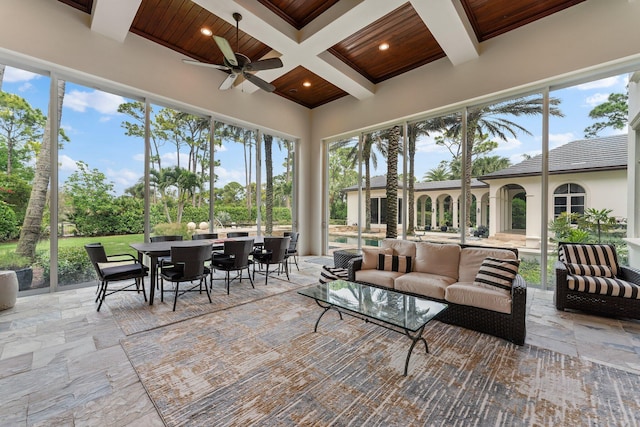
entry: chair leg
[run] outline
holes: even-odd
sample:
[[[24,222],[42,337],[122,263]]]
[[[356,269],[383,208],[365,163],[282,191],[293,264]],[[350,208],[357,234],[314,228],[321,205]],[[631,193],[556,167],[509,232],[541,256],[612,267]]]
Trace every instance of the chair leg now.
[[[265,285],[267,285],[269,273],[269,268],[270,264],[268,262],[266,265],[265,281]]]
[[[289,275],[288,266],[288,262],[285,262],[283,267],[285,271],[287,278],[287,280],[290,280]]]
[[[229,295],[230,289],[230,272],[228,269],[226,272],[226,285],[227,295]]]
[[[210,303],[212,303],[212,300],[206,284],[206,279],[205,281],[205,286],[204,286]]]
[[[294,255],[293,258],[297,269],[299,272],[299,268],[297,260],[297,255]]]
[[[255,288],[252,277],[251,276],[248,265],[246,268],[247,268],[249,278],[252,288],[256,289]],[[241,272],[242,274],[242,269]]]
[[[173,307],[173,311],[175,311],[178,297],[179,287],[179,282],[176,282],[175,287],[176,287],[175,292],[174,302]]]
[[[106,291],[108,283],[107,281],[103,282],[103,288],[102,293],[99,304],[97,308],[98,313],[106,296]]]

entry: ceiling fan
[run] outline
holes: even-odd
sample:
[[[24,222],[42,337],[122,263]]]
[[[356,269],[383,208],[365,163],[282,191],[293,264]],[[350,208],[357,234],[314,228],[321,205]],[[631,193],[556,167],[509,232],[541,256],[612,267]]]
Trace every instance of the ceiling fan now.
[[[239,76],[243,77],[260,88],[268,92],[274,92],[275,86],[251,73],[253,72],[284,67],[282,61],[278,58],[273,58],[261,60],[253,62],[246,56],[237,52],[235,54],[229,43],[225,38],[213,35],[213,38],[224,56],[224,65],[205,63],[194,60],[187,59],[183,59],[184,63],[213,68],[230,72],[229,76],[223,81],[219,88],[221,90],[226,90],[231,88]],[[236,22],[236,50],[238,50],[238,42],[239,22],[242,18],[241,14],[237,13],[233,13],[233,17]]]

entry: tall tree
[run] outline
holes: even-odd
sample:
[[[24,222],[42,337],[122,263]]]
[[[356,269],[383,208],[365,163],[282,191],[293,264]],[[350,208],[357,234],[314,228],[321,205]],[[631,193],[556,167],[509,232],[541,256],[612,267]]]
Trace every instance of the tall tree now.
[[[263,137],[265,158],[266,180],[265,203],[265,235],[272,235],[273,229],[273,199],[274,195],[273,188],[273,167],[272,150],[273,136],[264,133]]]
[[[607,101],[594,107],[589,113],[589,118],[599,121],[585,128],[585,138],[594,138],[598,136],[599,132],[607,128],[611,128],[621,130],[627,126],[628,118],[628,94],[624,93],[611,93],[608,97]]]
[[[517,137],[518,132],[528,135],[532,133],[521,125],[509,119],[509,116],[517,117],[541,115],[543,111],[543,97],[520,97],[503,102],[489,105],[469,110],[467,117],[466,137],[467,153],[474,153],[474,148],[476,141],[491,138],[506,141],[507,136]],[[471,187],[472,163],[472,155],[467,155],[463,169],[464,173],[466,212],[465,224],[470,227],[470,208],[472,201]],[[556,98],[549,98],[549,111],[550,115],[563,118],[563,114],[558,107],[560,100]],[[459,121],[447,131],[447,136],[459,139],[463,138],[461,121]]]
[[[36,164],[35,176],[25,218],[16,250],[16,254],[32,258],[35,256],[35,249],[40,236],[42,221],[47,200],[47,194],[51,172],[50,169],[50,160],[52,143],[57,143],[57,139],[51,135],[51,115],[48,115],[41,146],[37,155]],[[57,102],[57,126],[59,129],[62,112],[62,108],[66,85],[66,81],[58,79],[57,82],[58,97]]]
[[[397,238],[398,216],[398,157],[401,133],[399,125],[391,128],[388,136],[387,155],[387,168],[386,191],[387,202],[386,207],[386,238]]]

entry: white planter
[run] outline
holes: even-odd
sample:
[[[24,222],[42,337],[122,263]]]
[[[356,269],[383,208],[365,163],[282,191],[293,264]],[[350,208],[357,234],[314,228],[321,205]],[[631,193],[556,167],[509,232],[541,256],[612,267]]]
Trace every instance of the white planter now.
[[[8,309],[14,307],[17,298],[18,290],[18,280],[15,271],[0,271],[0,310]]]

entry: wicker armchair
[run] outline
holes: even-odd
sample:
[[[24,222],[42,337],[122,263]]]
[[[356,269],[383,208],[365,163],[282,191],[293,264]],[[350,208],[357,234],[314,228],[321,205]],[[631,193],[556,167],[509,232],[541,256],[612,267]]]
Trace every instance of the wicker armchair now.
[[[567,264],[567,260],[563,258],[563,248],[570,244],[564,243],[559,243],[559,260],[555,262],[556,282],[555,302],[557,310],[574,309],[604,315],[640,319],[640,270],[626,266],[617,265],[617,257],[615,253],[615,248],[611,245],[596,245],[580,244],[588,248],[604,247],[613,250],[613,260],[618,268],[613,281],[617,279],[626,282],[625,286],[631,297],[618,296],[603,288],[597,293],[588,292],[587,290],[571,289],[570,282],[571,273]]]

